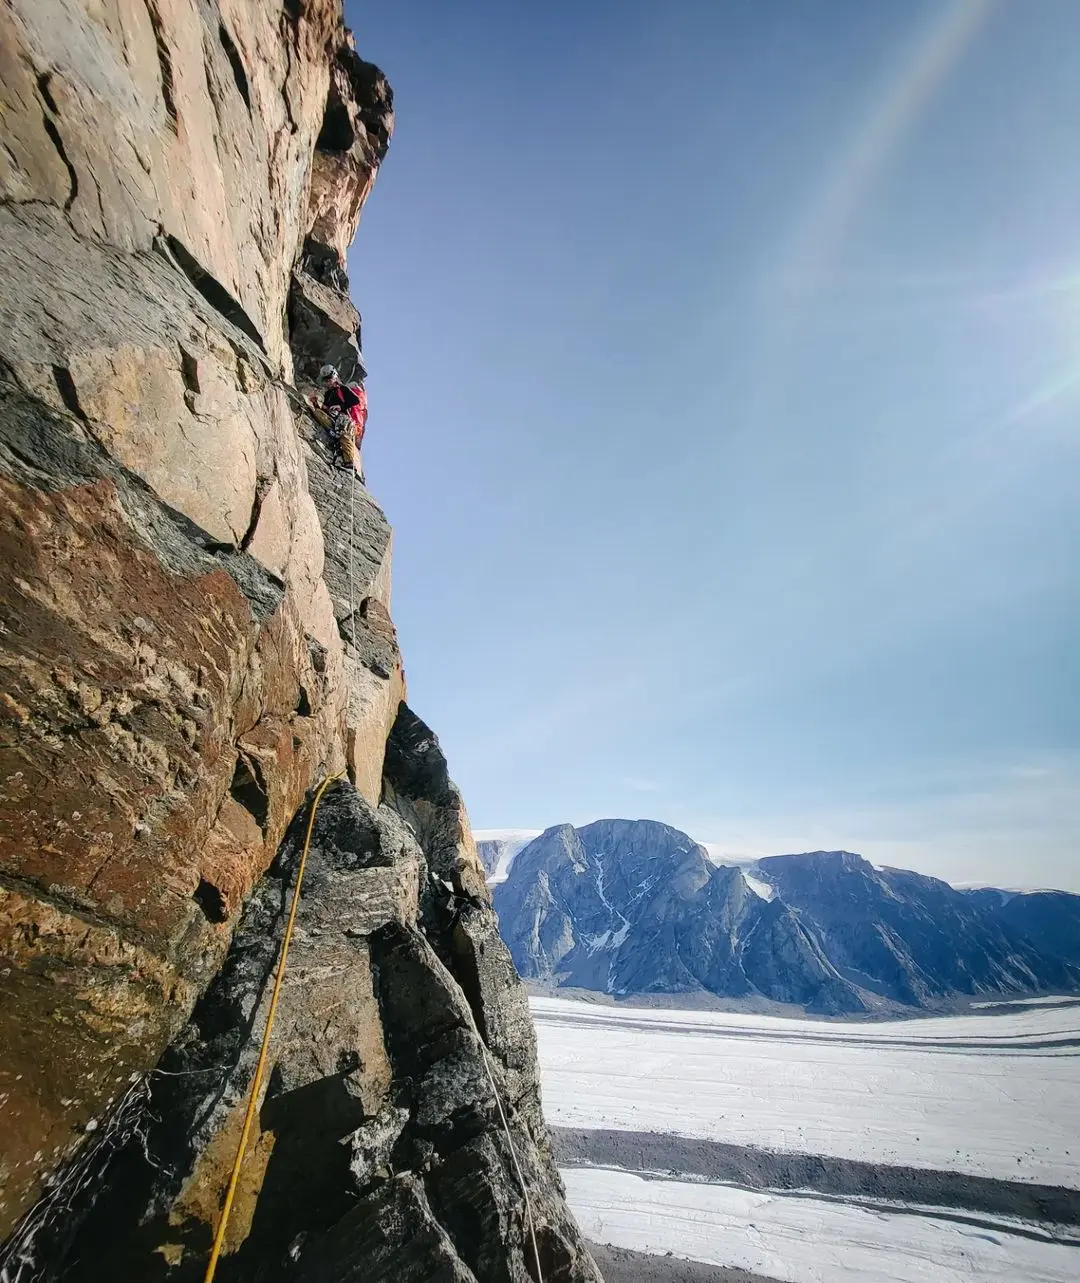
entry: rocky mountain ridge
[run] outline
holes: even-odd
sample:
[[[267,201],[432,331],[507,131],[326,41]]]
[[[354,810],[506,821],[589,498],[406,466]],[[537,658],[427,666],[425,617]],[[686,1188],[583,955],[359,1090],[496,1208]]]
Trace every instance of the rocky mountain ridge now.
[[[495,887],[494,900],[504,938],[522,976],[615,994],[707,992],[742,998],[757,994],[824,1013],[864,1009],[857,989],[841,977],[793,912],[779,900],[766,901],[752,891],[738,869],[713,865],[704,849],[679,831],[652,821],[609,820],[575,829],[568,825],[551,828],[517,854],[506,881]]]
[[[616,996],[704,992],[727,998],[763,998],[826,1014],[863,1013],[891,1005],[925,1008],[959,995],[1018,995],[1080,991],[1076,926],[1080,918],[1080,897],[1058,892],[993,896],[959,891],[940,880],[901,870],[877,869],[862,857],[842,851],[762,858],[747,869],[714,864],[703,848],[678,831],[652,821],[603,820],[577,830],[567,825],[551,827],[517,854],[493,895],[501,931],[523,976],[543,983],[597,990]]]
[[[772,886],[776,896],[793,906],[809,929],[821,939],[839,972],[864,990],[916,1008],[953,995],[1009,994],[1028,995],[1049,991],[1066,992],[1080,988],[1080,975],[1062,954],[1058,942],[1030,935],[1002,913],[1005,906],[986,908],[939,879],[906,870],[874,867],[862,857],[846,852],[821,852],[759,859],[755,872]]]
[[[532,1230],[546,1279],[599,1279],[564,1204],[540,1109],[532,1033],[520,983],[499,937],[465,810],[433,734],[409,707],[390,606],[392,532],[374,499],[344,471],[302,395],[328,356],[349,375],[359,349],[360,316],[349,297],[345,255],[393,131],[392,93],[382,72],[358,56],[337,0],[11,1],[0,8],[0,265],[6,286],[0,340],[0,638],[0,1109],[0,1270],[6,1283],[52,1278],[200,1279],[221,1207],[266,1010],[288,886],[315,785],[342,773],[323,799],[256,1127],[245,1154],[219,1278],[525,1280],[534,1277]]]

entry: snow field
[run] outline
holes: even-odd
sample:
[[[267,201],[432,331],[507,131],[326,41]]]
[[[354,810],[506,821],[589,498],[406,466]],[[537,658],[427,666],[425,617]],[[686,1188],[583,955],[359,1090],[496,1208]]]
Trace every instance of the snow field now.
[[[748,1270],[791,1283],[973,1283],[1074,1283],[1080,1275],[1080,1249],[1058,1243],[1035,1241],[996,1230],[903,1213],[873,1211],[814,1198],[751,1192],[728,1186],[645,1179],[630,1173],[593,1168],[570,1168],[561,1170],[571,1206],[587,1238],[657,1255],[670,1252],[680,1257]]]
[[[487,878],[488,885],[493,886],[505,881],[509,874],[510,868],[518,853],[536,837],[540,835],[541,830],[510,830],[490,829],[492,830],[474,830],[473,836],[476,841],[493,840],[505,843],[494,870]]]
[[[1080,1045],[1080,1007],[1065,1007],[997,1015],[951,1017],[888,1023],[837,1024],[748,1015],[619,1008],[547,998],[531,999],[538,1037],[545,1113],[551,1125],[670,1133],[762,1148],[969,1173],[975,1175],[1080,1188]]]

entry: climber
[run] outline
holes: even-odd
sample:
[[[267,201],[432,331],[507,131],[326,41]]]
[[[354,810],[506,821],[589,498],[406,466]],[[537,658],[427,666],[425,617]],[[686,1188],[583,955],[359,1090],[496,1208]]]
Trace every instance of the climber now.
[[[356,383],[349,385],[343,383],[336,368],[328,363],[320,370],[320,381],[325,389],[321,406],[339,426],[339,445],[344,463],[354,468],[363,482],[363,474],[360,455],[367,419],[367,402],[364,381],[366,370],[361,362]]]

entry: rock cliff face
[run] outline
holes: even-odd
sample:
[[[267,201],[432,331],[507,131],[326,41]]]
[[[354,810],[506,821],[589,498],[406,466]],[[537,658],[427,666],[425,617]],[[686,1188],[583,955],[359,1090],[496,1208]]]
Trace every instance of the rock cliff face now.
[[[1080,970],[1080,896],[1059,891],[1043,890],[1001,896],[996,908],[996,917],[1006,930],[1016,933],[1037,944],[1042,950],[1055,955]]]
[[[525,836],[519,835],[495,838],[477,838],[477,851],[490,883],[504,880],[513,859],[538,834],[534,833]]]
[[[297,390],[329,356],[350,373],[358,352],[359,316],[349,299],[344,256],[393,129],[388,82],[356,53],[334,0],[5,0],[0,12],[0,265],[5,284],[0,344],[0,972],[0,1256],[5,1278],[199,1278],[219,1210],[266,1009],[268,983],[311,790],[326,774],[348,772],[323,800],[259,1121],[247,1152],[220,1278],[525,1280],[535,1274],[518,1164],[527,1185],[545,1278],[597,1279],[563,1203],[540,1111],[532,1035],[520,984],[498,935],[464,808],[433,735],[409,709],[390,609],[390,529],[373,499],[341,469]]]

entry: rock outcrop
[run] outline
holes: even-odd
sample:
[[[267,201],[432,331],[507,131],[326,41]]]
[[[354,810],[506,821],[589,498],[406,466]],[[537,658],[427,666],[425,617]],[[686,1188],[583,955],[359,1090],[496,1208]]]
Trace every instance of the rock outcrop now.
[[[5,285],[0,344],[0,636],[0,1109],[0,1257],[6,1278],[198,1278],[220,1208],[283,924],[282,906],[313,787],[328,774],[348,773],[324,799],[269,1075],[230,1228],[222,1278],[529,1279],[523,1169],[546,1278],[594,1279],[548,1154],[523,991],[499,939],[464,808],[432,734],[409,709],[390,607],[391,531],[373,498],[340,467],[301,393],[328,355],[350,375],[359,351],[360,317],[349,298],[344,256],[392,133],[392,95],[383,74],[356,54],[337,0],[5,0],[0,12],[0,262]]]
[[[489,877],[494,872],[503,854],[503,843],[496,840],[478,840],[476,846],[483,869]]]

